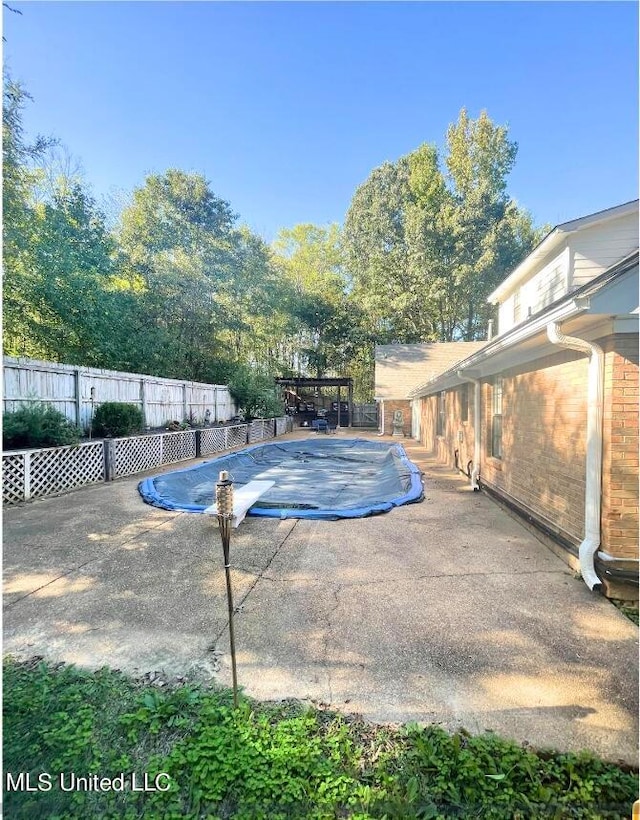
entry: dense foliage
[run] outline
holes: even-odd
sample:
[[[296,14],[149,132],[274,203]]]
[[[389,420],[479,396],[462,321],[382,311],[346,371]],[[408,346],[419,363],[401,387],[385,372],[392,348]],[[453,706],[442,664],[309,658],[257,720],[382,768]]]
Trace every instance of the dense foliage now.
[[[245,420],[249,421],[255,418],[271,418],[282,414],[282,403],[276,393],[273,381],[267,374],[258,372],[251,368],[244,366],[238,366],[230,379],[229,388],[232,395]]]
[[[96,435],[112,437],[131,435],[141,431],[143,426],[143,417],[142,410],[136,406],[128,403],[118,402],[105,402],[95,410],[92,427]]]
[[[540,818],[627,818],[637,792],[637,775],[624,768],[603,762],[591,755],[536,752],[490,734],[474,737],[461,732],[451,735],[437,727],[407,726],[399,729],[375,726],[295,704],[261,705],[243,698],[237,711],[231,707],[229,692],[186,685],[161,689],[137,685],[119,673],[102,670],[93,674],[61,665],[52,668],[41,662],[20,664],[8,658],[4,667],[4,769],[13,774],[29,769],[33,785],[42,771],[52,775],[53,789],[41,792],[5,792],[5,810],[11,818],[53,817],[76,818],[210,817],[278,819],[348,817],[357,820],[372,818],[482,818],[486,820],[533,820]],[[169,774],[167,792],[62,792],[55,781],[59,772],[110,777],[123,773],[148,774],[151,785],[159,772]]]
[[[539,238],[528,215],[507,194],[506,179],[515,161],[517,146],[508,140],[506,128],[494,125],[484,111],[474,122],[463,108],[456,124],[449,126],[444,169],[436,147],[427,143],[408,155],[375,169],[355,193],[345,220],[343,239],[347,266],[353,279],[353,296],[362,307],[365,324],[375,341],[404,342],[473,340],[483,338],[492,310],[486,301],[489,294],[515,265],[525,257]]]
[[[71,423],[65,416],[50,405],[39,403],[35,403],[24,406],[13,412],[4,412],[3,417],[3,447],[16,449],[25,448],[50,447],[70,445],[79,443],[81,435],[80,429]]]
[[[529,251],[538,237],[527,214],[509,196],[506,182],[518,150],[504,127],[494,125],[484,111],[475,121],[464,110],[447,132],[445,156],[426,144],[405,156],[376,168],[354,194],[343,227],[302,224],[282,230],[271,247],[239,222],[229,202],[217,196],[204,176],[175,169],[148,176],[108,221],[80,176],[58,161],[50,140],[27,141],[21,124],[28,97],[23,87],[7,79],[3,95],[4,315],[3,341],[6,354],[214,383],[236,382],[238,392],[251,381],[272,380],[274,375],[353,376],[356,400],[372,400],[374,343],[467,340],[483,338],[491,312],[486,296]],[[267,395],[261,389],[245,402],[248,414],[263,413]]]

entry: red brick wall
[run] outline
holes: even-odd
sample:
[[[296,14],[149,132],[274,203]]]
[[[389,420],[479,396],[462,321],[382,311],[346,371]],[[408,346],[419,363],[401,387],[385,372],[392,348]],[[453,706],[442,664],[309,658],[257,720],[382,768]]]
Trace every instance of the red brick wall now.
[[[586,427],[587,359],[571,351],[562,352],[521,368],[503,373],[502,430],[503,457],[498,459],[491,456],[493,382],[485,381],[481,386],[482,417],[481,440],[481,479],[491,486],[506,493],[559,532],[577,544],[582,540],[584,524],[585,458],[584,432]],[[438,395],[422,399],[421,441],[439,462],[454,467],[456,449],[459,454],[459,465],[464,469],[474,457],[474,386],[470,383],[468,393],[468,421],[463,421],[461,415],[461,394],[458,388],[447,391],[445,401],[446,414],[444,436],[436,436]]]
[[[588,358],[578,352],[562,350],[554,354],[503,374],[503,457],[498,459],[491,456],[493,380],[484,381],[481,387],[482,415],[481,444],[481,480],[508,495],[577,546],[584,537]],[[616,557],[635,559],[638,555],[638,336],[628,334],[599,341],[605,352],[603,443],[602,549]],[[446,415],[444,435],[437,436],[438,395],[421,399],[421,443],[441,463],[454,467],[454,452],[459,450],[459,464],[464,468],[473,457],[474,443],[473,414],[474,389],[469,385],[468,422],[462,422],[459,389],[447,391],[445,402]]]
[[[491,435],[493,382],[483,384],[483,459],[481,469],[482,480],[507,493],[570,539],[579,542],[584,536],[584,505],[586,453],[587,383],[588,359],[576,352],[564,351],[503,374],[503,456],[501,460],[491,456]]]
[[[437,410],[437,400],[435,396],[431,396],[420,399],[420,439],[421,443],[427,450],[431,454],[436,453],[435,421]]]
[[[638,557],[638,370],[638,337],[630,334],[614,336],[604,342],[605,366],[603,478],[602,549],[616,557],[631,558]]]
[[[455,463],[455,451],[458,450],[458,464],[465,469],[469,460],[473,460],[474,444],[473,416],[474,410],[474,389],[472,383],[468,387],[468,409],[467,420],[462,420],[462,387],[447,391],[445,399],[445,420],[444,435],[437,435],[437,420],[439,409],[438,396],[429,396],[421,400],[421,416],[420,439],[423,446],[442,463],[453,467]]]
[[[394,411],[399,410],[403,411],[403,430],[406,437],[411,437],[411,405],[409,400],[384,400],[384,434],[391,435],[393,431],[393,419]],[[379,412],[381,419],[382,408]]]

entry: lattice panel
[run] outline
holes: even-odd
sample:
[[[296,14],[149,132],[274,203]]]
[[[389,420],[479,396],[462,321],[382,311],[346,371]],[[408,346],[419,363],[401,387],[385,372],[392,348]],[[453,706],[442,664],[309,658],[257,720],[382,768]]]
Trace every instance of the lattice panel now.
[[[236,446],[246,444],[247,440],[247,425],[240,426],[237,426],[224,428],[225,432],[225,449],[229,449]],[[251,425],[249,425],[249,429],[251,429]]]
[[[201,431],[201,455],[205,455],[210,453],[219,452],[226,449],[226,443],[225,428],[209,428]]]
[[[8,454],[2,457],[2,466],[3,504],[14,504],[23,501],[25,497],[25,485],[24,454]]]
[[[287,431],[287,417],[282,417],[275,420],[276,428],[276,436],[284,435]]]
[[[162,434],[114,440],[115,448],[115,478],[151,469],[162,464]]]
[[[162,437],[162,464],[195,458],[196,449],[195,442],[195,431],[185,431],[173,433],[165,434]]]
[[[48,449],[29,452],[30,466],[30,497],[44,496],[104,480],[104,458],[102,441],[78,446]]]
[[[249,424],[249,442],[252,443],[258,442],[263,440],[263,429],[262,422],[254,421]]]

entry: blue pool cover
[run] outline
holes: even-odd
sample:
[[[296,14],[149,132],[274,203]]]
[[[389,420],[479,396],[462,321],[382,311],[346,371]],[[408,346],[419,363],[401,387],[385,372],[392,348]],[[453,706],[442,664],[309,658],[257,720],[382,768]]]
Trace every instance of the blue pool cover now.
[[[362,517],[387,511],[396,506],[420,501],[424,498],[420,470],[408,458],[402,445],[359,439],[322,438],[256,445],[189,468],[177,470],[143,480],[138,487],[145,502],[169,510],[200,512],[214,503],[215,484],[221,470],[227,470],[237,487],[255,479],[275,481],[275,485],[249,510],[250,515],[284,518],[338,519]]]

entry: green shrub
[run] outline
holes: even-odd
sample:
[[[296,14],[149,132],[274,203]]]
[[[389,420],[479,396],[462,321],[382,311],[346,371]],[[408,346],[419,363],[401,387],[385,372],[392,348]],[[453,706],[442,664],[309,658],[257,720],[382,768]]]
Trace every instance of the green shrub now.
[[[105,402],[96,409],[93,420],[93,429],[96,435],[112,437],[129,435],[141,431],[143,424],[143,416],[141,410],[134,405],[118,402]]]
[[[243,412],[247,421],[256,418],[267,418],[281,416],[284,411],[283,402],[277,397],[274,379],[266,374],[257,372],[248,367],[239,366],[229,382],[229,389],[231,394],[238,406]]]
[[[7,412],[3,414],[3,447],[8,448],[24,448],[71,445],[79,442],[81,435],[80,429],[72,423],[60,412],[49,405],[42,403],[35,403],[23,407],[14,412]]]

